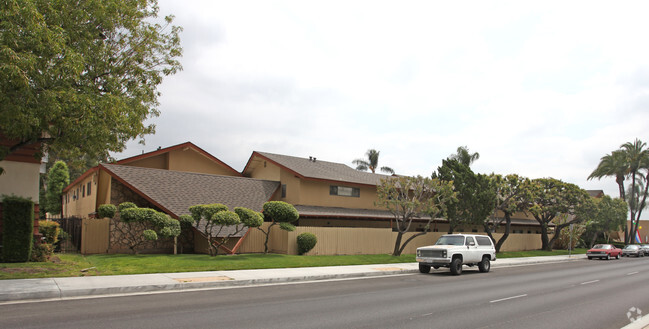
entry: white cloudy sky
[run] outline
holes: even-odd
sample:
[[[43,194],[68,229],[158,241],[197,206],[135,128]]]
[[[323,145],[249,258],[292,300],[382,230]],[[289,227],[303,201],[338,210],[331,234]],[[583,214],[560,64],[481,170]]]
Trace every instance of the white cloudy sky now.
[[[603,155],[636,138],[649,141],[649,19],[649,2],[539,1],[421,1],[160,1],[161,15],[175,14],[175,23],[183,27],[183,71],[165,80],[161,86],[161,116],[152,120],[157,126],[157,134],[147,137],[146,147],[131,142],[126,152],[114,156],[120,158],[190,141],[241,171],[253,150],[308,157],[349,164],[372,147],[381,151],[380,162],[405,175],[430,175],[458,146],[465,145],[482,156],[472,167],[477,173],[517,173],[531,178],[553,177],[591,189],[602,189],[611,196],[618,195],[614,179],[586,181]]]

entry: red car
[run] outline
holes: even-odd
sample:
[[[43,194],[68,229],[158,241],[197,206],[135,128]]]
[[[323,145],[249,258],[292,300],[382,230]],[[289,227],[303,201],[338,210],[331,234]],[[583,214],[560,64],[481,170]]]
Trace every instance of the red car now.
[[[587,255],[588,259],[598,258],[603,259],[607,259],[607,260],[612,258],[619,259],[622,253],[622,249],[617,248],[610,244],[597,244],[587,251]]]

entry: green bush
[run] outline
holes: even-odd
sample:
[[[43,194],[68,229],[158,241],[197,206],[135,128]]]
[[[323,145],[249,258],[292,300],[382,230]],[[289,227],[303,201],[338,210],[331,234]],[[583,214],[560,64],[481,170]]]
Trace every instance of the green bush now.
[[[53,245],[57,243],[59,235],[61,230],[60,228],[60,224],[54,221],[40,220],[39,223],[39,232],[43,235],[44,239],[44,243]]]
[[[275,222],[285,222],[287,223],[297,221],[299,218],[299,214],[293,205],[285,202],[279,201],[268,201],[263,206],[263,214],[265,218],[269,218]]]
[[[118,209],[120,213],[124,210],[126,209],[133,208],[137,208],[137,206],[135,203],[131,202],[124,202],[120,204],[119,203]]]
[[[109,204],[103,204],[98,207],[98,218],[113,218],[115,215],[117,208],[115,205]]]
[[[239,217],[244,225],[248,227],[260,227],[263,223],[263,218],[261,214],[257,212],[247,208],[241,207],[237,207],[233,210]]]
[[[33,202],[28,199],[15,196],[5,196],[2,201],[3,205],[3,240],[2,257],[4,262],[25,262],[29,261],[33,244],[34,206]]]
[[[144,230],[142,234],[145,239],[148,240],[154,241],[158,239],[158,236],[156,232],[152,230],[148,229],[149,230]]]
[[[55,247],[51,244],[47,243],[40,243],[42,244],[35,245],[32,250],[31,254],[30,261],[35,262],[45,262],[49,260],[53,252],[54,248]]]
[[[297,238],[298,254],[302,255],[308,252],[314,248],[317,242],[317,237],[313,234],[308,232],[304,232],[304,233],[299,234]]]

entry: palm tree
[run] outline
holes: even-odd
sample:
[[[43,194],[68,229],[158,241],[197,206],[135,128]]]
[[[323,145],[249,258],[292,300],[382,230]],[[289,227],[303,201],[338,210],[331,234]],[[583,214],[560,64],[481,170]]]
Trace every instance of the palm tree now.
[[[370,149],[366,152],[367,160],[363,159],[356,159],[351,162],[356,165],[356,170],[365,171],[369,169],[374,174],[378,166],[378,161],[380,152],[374,149]],[[394,169],[385,166],[380,168],[381,171],[391,174],[394,174]]]
[[[627,173],[626,154],[621,150],[616,150],[602,157],[598,166],[588,177],[588,181],[596,177],[599,181],[603,177],[615,177],[619,188],[620,199],[626,200],[626,197],[624,183]]]
[[[627,175],[631,177],[632,181],[632,184],[630,188],[631,192],[629,203],[634,202],[641,205],[645,204],[647,191],[649,184],[645,184],[644,194],[642,200],[636,200],[636,190],[638,189],[637,178],[640,177],[640,181],[644,179],[644,175],[642,175],[642,171],[646,171],[646,180],[649,180],[649,149],[646,149],[647,144],[637,139],[633,143],[628,142],[620,146],[625,155],[627,166]],[[625,241],[630,241],[633,234],[638,229],[639,223],[639,218],[643,208],[635,207],[638,209],[631,208],[630,215],[632,227]]]
[[[455,160],[459,162],[464,165],[469,166],[474,162],[479,159],[480,155],[477,152],[470,154],[467,146],[461,146],[457,148],[457,153],[450,156],[450,159]]]

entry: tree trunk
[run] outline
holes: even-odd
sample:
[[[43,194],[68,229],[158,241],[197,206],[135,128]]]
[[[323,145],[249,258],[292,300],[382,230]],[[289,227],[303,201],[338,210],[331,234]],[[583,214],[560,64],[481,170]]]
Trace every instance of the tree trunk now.
[[[511,223],[511,216],[509,213],[505,213],[506,224],[505,227],[505,232],[501,238],[498,241],[495,246],[496,252],[500,252],[500,250],[505,241],[508,237],[510,233]]]
[[[550,244],[549,245],[548,232],[547,225],[545,224],[541,224],[541,234],[542,250],[550,251],[552,250]]]
[[[400,249],[399,249],[401,242],[403,234],[401,231],[398,231],[394,249],[392,256],[400,256]]]
[[[589,246],[591,249],[595,243],[596,240],[600,232],[601,231],[596,231],[592,238],[590,243]]]
[[[400,247],[397,255],[394,256],[400,256],[403,252],[403,251],[410,241],[419,236],[425,235],[427,233],[425,230],[424,232],[418,233],[413,235],[404,242]]]

